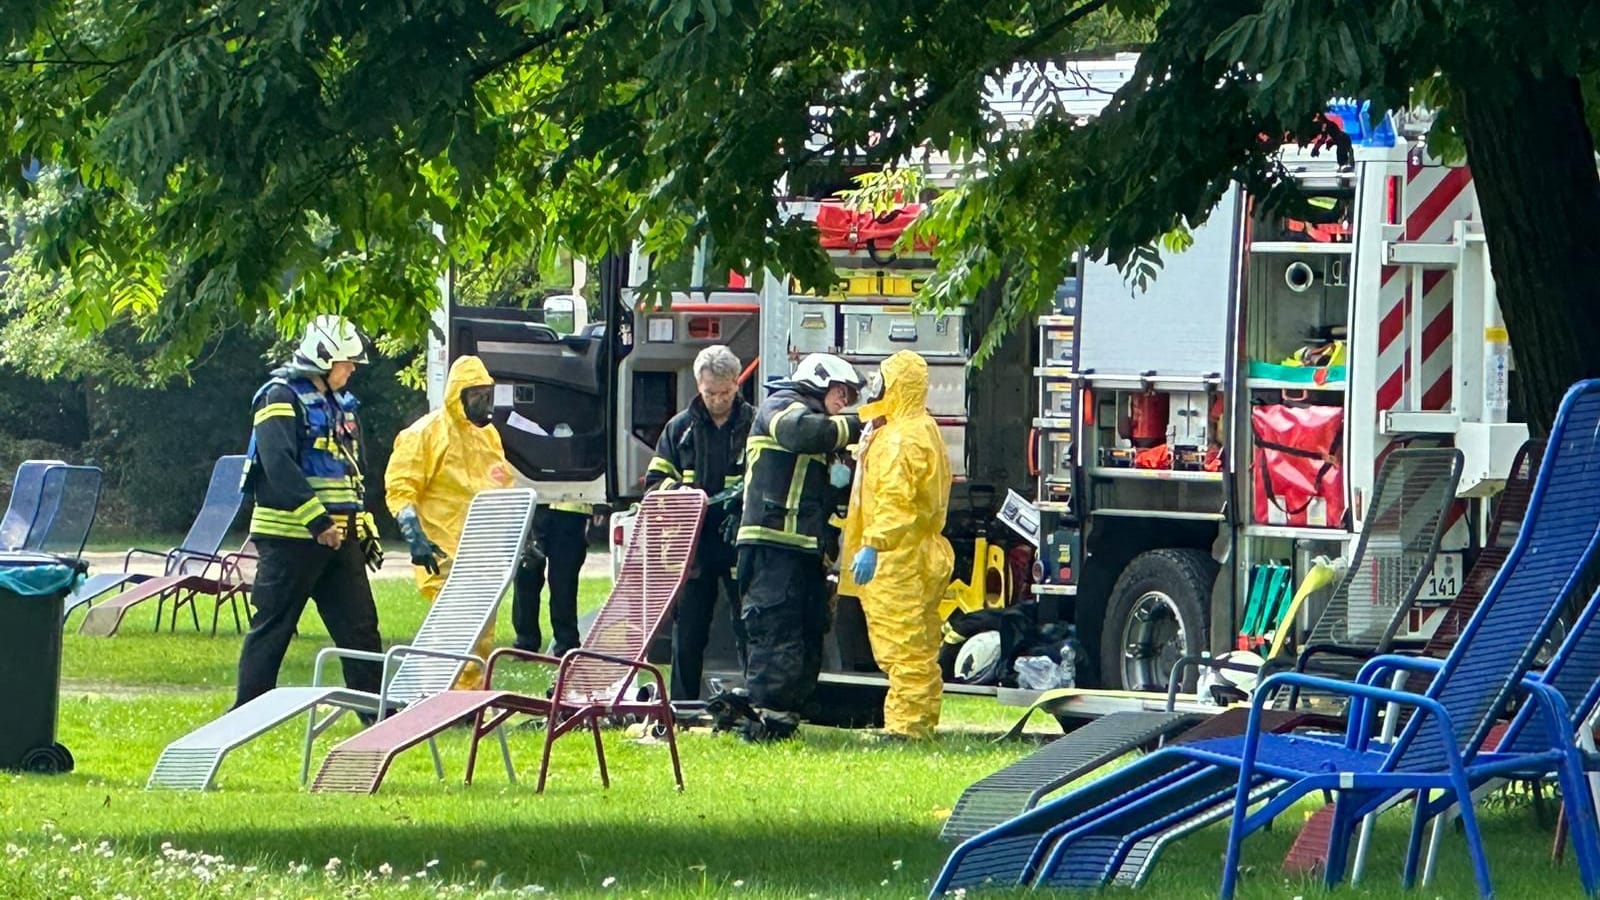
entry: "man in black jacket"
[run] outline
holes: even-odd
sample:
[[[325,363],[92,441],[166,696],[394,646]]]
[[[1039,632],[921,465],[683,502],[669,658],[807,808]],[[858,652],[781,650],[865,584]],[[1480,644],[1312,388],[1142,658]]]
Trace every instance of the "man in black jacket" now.
[[[755,410],[739,393],[740,360],[724,345],[712,345],[698,353],[693,368],[699,396],[667,423],[646,476],[646,491],[684,486],[698,488],[712,498],[742,487],[746,444]],[[672,701],[699,699],[705,650],[716,609],[719,591],[726,594],[742,656],[744,631],[737,618],[738,594],[733,578],[735,553],[725,529],[733,497],[711,504],[702,527],[692,570],[675,606],[670,694]]]
[[[310,324],[290,363],[276,370],[252,402],[253,424],[244,488],[255,501],[248,530],[260,556],[251,596],[254,612],[240,651],[235,707],[240,706],[275,687],[280,665],[308,599],[314,599],[321,617],[337,647],[381,653],[377,614],[365,567],[381,566],[382,552],[372,518],[364,508],[363,453],[354,397],[344,389],[356,366],[367,361],[365,342],[353,324],[338,316],[319,316]],[[347,687],[377,694],[382,672],[377,662],[342,659]]]
[[[801,713],[815,693],[830,610],[823,554],[830,526],[828,521],[852,475],[841,454],[861,433],[859,417],[841,412],[856,400],[864,381],[850,364],[831,354],[811,354],[801,360],[789,381],[778,382],[757,411],[747,443],[747,473],[742,520],[737,535],[739,581],[742,587],[742,616],[748,643],[745,688],[761,717],[742,728],[746,739],[779,740],[794,735]]]

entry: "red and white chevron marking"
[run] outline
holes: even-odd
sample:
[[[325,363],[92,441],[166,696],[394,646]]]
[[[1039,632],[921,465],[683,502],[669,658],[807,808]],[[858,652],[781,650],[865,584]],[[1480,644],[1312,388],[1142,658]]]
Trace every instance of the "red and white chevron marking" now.
[[[1452,277],[1448,270],[1424,270],[1419,297],[1414,296],[1407,267],[1385,266],[1381,268],[1378,349],[1377,407],[1381,412],[1398,407],[1427,410],[1446,410],[1451,402]],[[1426,164],[1415,153],[1408,161],[1403,199],[1404,240],[1441,244],[1451,239],[1455,220],[1473,217],[1475,201],[1469,168]],[[1407,352],[1412,321],[1423,321],[1421,379],[1424,388],[1421,398],[1411,397],[1411,362]]]

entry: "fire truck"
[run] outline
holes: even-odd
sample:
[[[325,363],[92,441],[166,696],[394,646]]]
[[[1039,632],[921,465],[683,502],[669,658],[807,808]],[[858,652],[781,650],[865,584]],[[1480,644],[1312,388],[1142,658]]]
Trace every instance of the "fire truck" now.
[[[955,310],[923,310],[914,295],[933,265],[927,254],[895,245],[895,217],[863,217],[828,199],[843,183],[784,186],[784,211],[816,222],[839,277],[832,289],[808,293],[782,272],[738,273],[714,271],[702,246],[690,281],[659,306],[643,295],[651,260],[638,251],[606,258],[574,294],[597,297],[595,322],[558,327],[534,312],[445,306],[438,316],[444,338],[430,347],[430,376],[441,386],[447,361],[464,352],[481,356],[497,383],[495,420],[512,463],[545,501],[574,500],[611,505],[617,547],[663,426],[694,394],[692,359],[707,344],[724,343],[750,365],[743,384],[752,403],[805,352],[838,352],[866,373],[899,348],[918,350],[931,363],[930,411],[941,425],[956,476],[950,532],[960,555],[953,577],[987,605],[1012,603],[1014,568],[987,546],[1017,532],[1037,557],[1023,594],[1035,622],[1070,621],[1088,652],[1078,683],[1134,690],[1164,685],[1177,658],[1231,650],[1254,572],[1265,563],[1285,567],[1296,582],[1315,558],[1342,556],[1359,534],[1379,460],[1393,446],[1453,445],[1466,457],[1459,504],[1420,603],[1402,638],[1426,639],[1484,537],[1491,502],[1528,430],[1506,418],[1510,360],[1468,169],[1428,159],[1415,120],[1391,116],[1356,141],[1353,165],[1301,148],[1284,148],[1282,163],[1327,214],[1312,222],[1263,215],[1240,189],[1229,191],[1182,252],[1165,252],[1160,275],[1139,289],[1116,267],[1086,261],[1059,291],[1056,307],[1013,335],[982,370],[968,364],[986,321],[984,297]],[[1020,70],[991,83],[991,106],[1020,125],[1038,112],[1039,97],[1090,117],[1132,72],[1135,56]],[[873,721],[884,684],[870,657],[858,605],[839,599],[823,679],[832,723]],[[1293,409],[1286,440],[1304,440],[1325,465],[1309,495],[1288,500],[1258,461],[1263,407]],[[708,676],[738,683],[731,629],[719,619],[707,661]],[[950,691],[1005,695],[999,686],[950,683]],[[1087,697],[1077,712],[1093,716],[1118,704]],[[934,164],[929,184],[948,184],[950,167]],[[918,208],[899,210],[902,228]]]

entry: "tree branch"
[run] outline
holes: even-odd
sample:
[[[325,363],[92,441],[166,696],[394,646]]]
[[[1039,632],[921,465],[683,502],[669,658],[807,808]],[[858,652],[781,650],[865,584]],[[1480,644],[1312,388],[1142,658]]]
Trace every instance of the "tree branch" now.
[[[1056,37],[1069,26],[1107,6],[1111,0],[1088,0],[1084,4],[1039,28],[1034,34],[1023,40],[1011,49],[1015,57],[1022,57],[1028,55]]]
[[[532,37],[513,48],[510,53],[503,57],[478,64],[471,69],[469,75],[469,84],[476,84],[483,79],[539,50],[543,49],[595,22],[599,15],[604,15],[608,10],[603,7],[598,13],[590,13],[573,19],[560,26],[546,31]]]

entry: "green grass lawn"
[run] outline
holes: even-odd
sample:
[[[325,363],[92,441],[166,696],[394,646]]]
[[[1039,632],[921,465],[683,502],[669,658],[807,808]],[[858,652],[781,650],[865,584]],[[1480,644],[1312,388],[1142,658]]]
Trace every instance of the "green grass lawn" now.
[[[220,638],[147,631],[148,614],[139,614],[112,640],[66,636],[60,738],[77,756],[78,769],[66,777],[0,776],[0,898],[579,896],[658,897],[921,897],[949,848],[936,840],[940,824],[964,785],[1027,752],[1028,746],[991,743],[1016,714],[979,698],[951,698],[945,705],[946,734],[924,746],[872,746],[845,732],[809,727],[797,743],[760,748],[694,730],[680,739],[688,790],[673,791],[665,745],[607,733],[613,788],[600,788],[587,739],[576,735],[557,744],[551,784],[544,795],[508,781],[495,752],[483,759],[474,786],[460,784],[466,734],[452,730],[440,738],[448,779],[436,781],[424,749],[402,756],[377,796],[311,795],[298,786],[298,760],[304,729],[292,724],[233,754],[222,769],[218,791],[205,794],[146,793],[142,786],[161,747],[228,707],[239,641],[228,628]],[[1499,897],[1579,896],[1575,867],[1548,862],[1549,832],[1523,807],[1492,812],[1485,821]],[[1393,815],[1382,822],[1367,882],[1338,896],[1451,898],[1475,896],[1461,841],[1449,841],[1438,884],[1407,896],[1396,886],[1407,821]],[[1142,896],[1204,898],[1215,896],[1223,837],[1215,829],[1170,849]],[[1276,867],[1293,829],[1282,827],[1249,842],[1242,896],[1256,898],[1323,897],[1321,885],[1283,876]],[[412,634],[425,609],[406,580],[376,584],[386,639]],[[327,637],[309,612],[285,664],[282,682],[303,683]],[[524,780],[534,777],[542,733],[535,728],[513,728],[508,739]],[[598,605],[606,586],[592,581],[584,586],[584,607]],[[356,728],[349,720],[320,742],[319,751]],[[501,638],[508,641],[509,621],[501,614]]]

